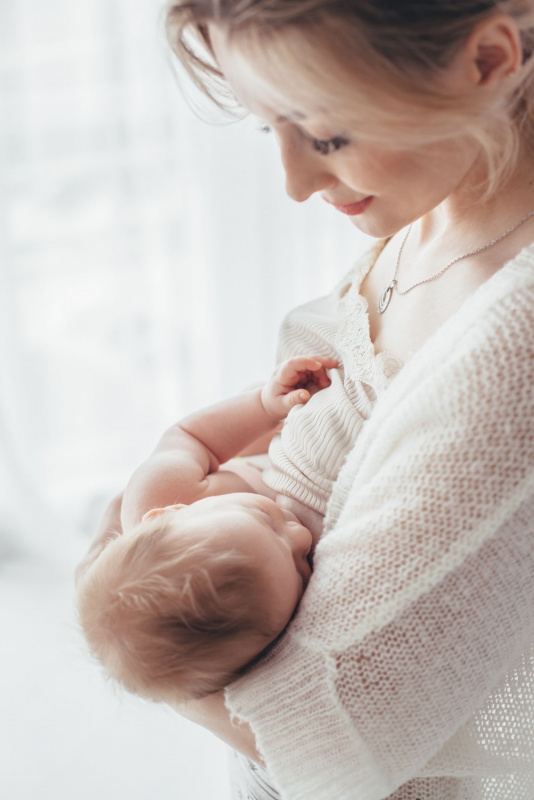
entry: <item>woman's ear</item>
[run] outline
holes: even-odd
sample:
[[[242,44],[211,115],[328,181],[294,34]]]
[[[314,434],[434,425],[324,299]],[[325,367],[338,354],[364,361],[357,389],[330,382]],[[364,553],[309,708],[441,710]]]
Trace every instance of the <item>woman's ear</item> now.
[[[473,66],[476,70],[476,80],[479,85],[488,85],[517,72],[521,67],[523,59],[523,51],[520,33],[516,23],[510,16],[504,13],[497,13],[474,28],[466,44],[467,52]]]

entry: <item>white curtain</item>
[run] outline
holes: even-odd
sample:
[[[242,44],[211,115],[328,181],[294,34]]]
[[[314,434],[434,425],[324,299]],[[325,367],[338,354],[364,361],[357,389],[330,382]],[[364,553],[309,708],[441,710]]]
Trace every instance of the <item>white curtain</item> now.
[[[164,37],[162,0],[17,0],[0,2],[0,257],[1,261],[0,296],[0,444],[2,456],[2,513],[10,548],[43,549],[42,527],[47,519],[62,547],[60,519],[70,530],[93,526],[105,500],[122,486],[135,465],[147,455],[162,430],[182,414],[235,391],[268,374],[272,367],[277,329],[284,313],[297,303],[329,290],[366,245],[366,239],[318,198],[299,206],[285,196],[283,175],[274,138],[260,132],[257,120],[230,122],[204,102],[202,113],[212,124],[198,118],[179,92]]]
[[[164,709],[122,700],[107,686],[78,641],[72,601],[72,567],[85,550],[103,507],[154,445],[163,429],[187,412],[233,393],[271,373],[277,330],[284,313],[298,303],[330,290],[369,242],[316,197],[301,207],[284,196],[283,175],[274,139],[259,132],[255,119],[232,124],[202,104],[211,125],[196,117],[176,86],[163,33],[163,0],[0,0],[0,633],[2,660],[0,748],[5,758],[0,777],[0,796],[28,800],[123,800],[174,800],[227,800],[223,750],[213,737]]]

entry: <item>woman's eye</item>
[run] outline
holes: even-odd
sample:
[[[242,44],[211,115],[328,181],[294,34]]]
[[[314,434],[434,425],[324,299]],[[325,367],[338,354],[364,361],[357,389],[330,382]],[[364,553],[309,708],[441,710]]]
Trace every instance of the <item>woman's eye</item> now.
[[[329,139],[319,139],[314,137],[310,137],[312,145],[314,149],[324,155],[327,155],[340,149],[340,148],[349,144],[349,140],[341,136],[336,136]],[[271,127],[265,123],[260,123],[257,128],[260,132],[267,133],[271,133],[272,131]]]
[[[332,152],[339,150],[340,148],[349,144],[349,140],[341,136],[337,136],[330,139],[324,140],[313,138],[312,142],[314,149],[324,155],[327,155]]]

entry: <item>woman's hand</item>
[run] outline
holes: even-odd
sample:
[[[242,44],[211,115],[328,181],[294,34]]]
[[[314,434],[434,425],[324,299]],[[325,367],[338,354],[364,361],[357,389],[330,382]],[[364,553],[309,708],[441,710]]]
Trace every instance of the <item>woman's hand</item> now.
[[[258,752],[254,735],[248,724],[230,720],[230,713],[226,707],[224,699],[224,689],[202,699],[170,704],[180,715],[209,730],[221,740],[253,761],[264,767],[266,767]]]

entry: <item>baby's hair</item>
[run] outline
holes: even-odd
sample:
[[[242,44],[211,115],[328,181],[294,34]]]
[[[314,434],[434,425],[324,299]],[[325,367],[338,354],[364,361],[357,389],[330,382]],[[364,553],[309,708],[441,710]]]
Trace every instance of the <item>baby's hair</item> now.
[[[303,101],[323,99],[334,127],[338,108],[343,110],[340,119],[350,122],[358,137],[391,147],[393,130],[395,147],[409,149],[458,136],[459,131],[480,147],[486,163],[486,178],[477,189],[477,200],[482,204],[491,198],[512,174],[523,144],[534,146],[534,0],[340,0],[170,0],[167,9],[167,36],[174,52],[197,86],[221,108],[235,113],[239,106],[214,58],[207,24],[216,23],[246,52],[252,53],[257,64],[265,66],[275,85],[285,85],[289,66],[292,84],[299,88]],[[475,26],[498,12],[508,13],[515,21],[521,34],[523,57],[521,76],[510,84],[508,95],[497,103],[484,93],[455,96],[441,80]]]
[[[107,674],[132,692],[153,700],[170,702],[202,697],[221,689],[240,673],[246,665],[230,665],[234,646],[250,635],[265,635],[265,645],[278,634],[269,619],[269,610],[261,602],[264,592],[257,565],[250,556],[236,550],[218,551],[198,534],[181,533],[162,515],[141,523],[135,530],[112,541],[85,574],[79,584],[77,599],[79,621],[92,653],[102,664]]]

